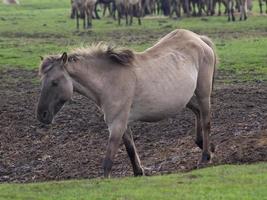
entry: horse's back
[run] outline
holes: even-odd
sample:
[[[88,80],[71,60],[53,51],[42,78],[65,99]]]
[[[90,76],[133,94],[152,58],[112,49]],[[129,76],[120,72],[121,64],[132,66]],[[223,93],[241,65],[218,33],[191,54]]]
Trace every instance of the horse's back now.
[[[144,53],[150,54],[152,55],[156,53],[162,53],[175,50],[176,51],[187,53],[193,53],[196,51],[201,51],[201,48],[205,48],[206,44],[201,40],[201,36],[195,33],[188,30],[182,29],[176,29],[165,36],[158,41],[155,45],[150,48],[147,49]],[[164,49],[164,52],[161,51]]]

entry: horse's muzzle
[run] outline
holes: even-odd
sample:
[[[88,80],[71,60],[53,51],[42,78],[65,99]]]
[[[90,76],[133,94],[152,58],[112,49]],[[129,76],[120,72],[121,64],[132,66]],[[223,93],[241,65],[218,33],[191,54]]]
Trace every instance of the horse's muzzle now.
[[[45,124],[51,124],[53,120],[53,116],[52,113],[51,113],[48,111],[43,111],[41,112],[37,112],[37,119],[41,122]]]

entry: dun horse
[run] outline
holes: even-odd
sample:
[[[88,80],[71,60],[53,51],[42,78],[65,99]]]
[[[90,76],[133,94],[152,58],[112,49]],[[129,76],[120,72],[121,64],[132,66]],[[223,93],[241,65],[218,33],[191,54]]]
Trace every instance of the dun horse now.
[[[123,13],[125,15],[126,23],[126,25],[132,25],[133,21],[133,17],[135,13],[138,19],[138,24],[141,25],[142,8],[142,4],[141,0],[115,0],[115,4],[118,12],[118,24],[120,25],[121,18],[123,17]],[[130,17],[130,22],[128,22],[128,17]]]
[[[178,29],[168,34],[157,42],[154,46],[141,53],[137,53],[127,49],[119,49],[103,44],[98,45],[83,49],[78,49],[69,54],[49,56],[44,59],[40,66],[40,74],[42,78],[42,87],[37,109],[37,119],[46,124],[52,123],[54,117],[62,107],[66,101],[70,100],[75,91],[94,101],[104,114],[104,118],[110,134],[105,158],[103,164],[105,177],[109,177],[114,159],[122,139],[132,164],[134,176],[145,175],[138,155],[130,129],[128,125],[135,121],[155,122],[174,115],[185,107],[191,109],[196,116],[196,143],[202,150],[202,155],[199,164],[206,164],[210,159],[209,136],[211,127],[210,122],[210,101],[213,84],[213,80],[216,62],[216,56],[213,44],[209,38],[198,35],[188,30]],[[197,105],[192,102],[193,97],[197,99]]]
[[[76,18],[76,26],[78,30],[79,28],[79,18],[83,18],[83,27],[84,29],[93,27],[92,26],[92,22],[93,14],[95,8],[96,2],[96,0],[71,0],[71,18]]]

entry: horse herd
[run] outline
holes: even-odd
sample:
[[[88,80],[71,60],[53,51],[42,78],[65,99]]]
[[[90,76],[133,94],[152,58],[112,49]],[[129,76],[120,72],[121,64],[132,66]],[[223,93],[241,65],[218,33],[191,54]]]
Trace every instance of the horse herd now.
[[[126,25],[131,25],[133,21],[133,17],[138,17],[138,24],[141,25],[141,18],[147,15],[158,15],[162,14],[166,16],[170,16],[172,18],[175,13],[177,19],[181,17],[182,13],[187,16],[202,16],[204,12],[205,15],[211,16],[215,14],[215,9],[217,5],[218,9],[217,15],[221,15],[222,11],[221,10],[222,4],[224,7],[224,14],[227,14],[228,18],[228,21],[235,21],[234,13],[235,9],[240,13],[240,20],[247,20],[247,9],[252,9],[252,0],[71,0],[71,18],[76,18],[76,25],[79,30],[79,19],[83,19],[83,28],[91,28],[92,24],[92,19],[95,18],[100,19],[98,12],[99,4],[103,9],[103,17],[108,9],[110,14],[116,21],[117,18],[119,26],[121,23],[121,19],[125,17]],[[267,0],[263,0],[259,0],[260,13],[263,13],[263,2],[265,1],[266,9],[267,14]]]

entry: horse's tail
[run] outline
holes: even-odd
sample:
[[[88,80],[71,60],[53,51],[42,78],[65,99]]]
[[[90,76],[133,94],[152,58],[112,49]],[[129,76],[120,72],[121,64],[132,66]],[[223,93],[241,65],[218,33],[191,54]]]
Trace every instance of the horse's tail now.
[[[206,36],[200,36],[201,40],[205,42],[208,46],[212,48],[214,55],[215,58],[214,63],[213,77],[212,82],[212,89],[214,88],[214,84],[216,69],[217,69],[216,67],[218,63],[218,57],[216,52],[216,48],[214,44],[211,40],[211,39]]]

